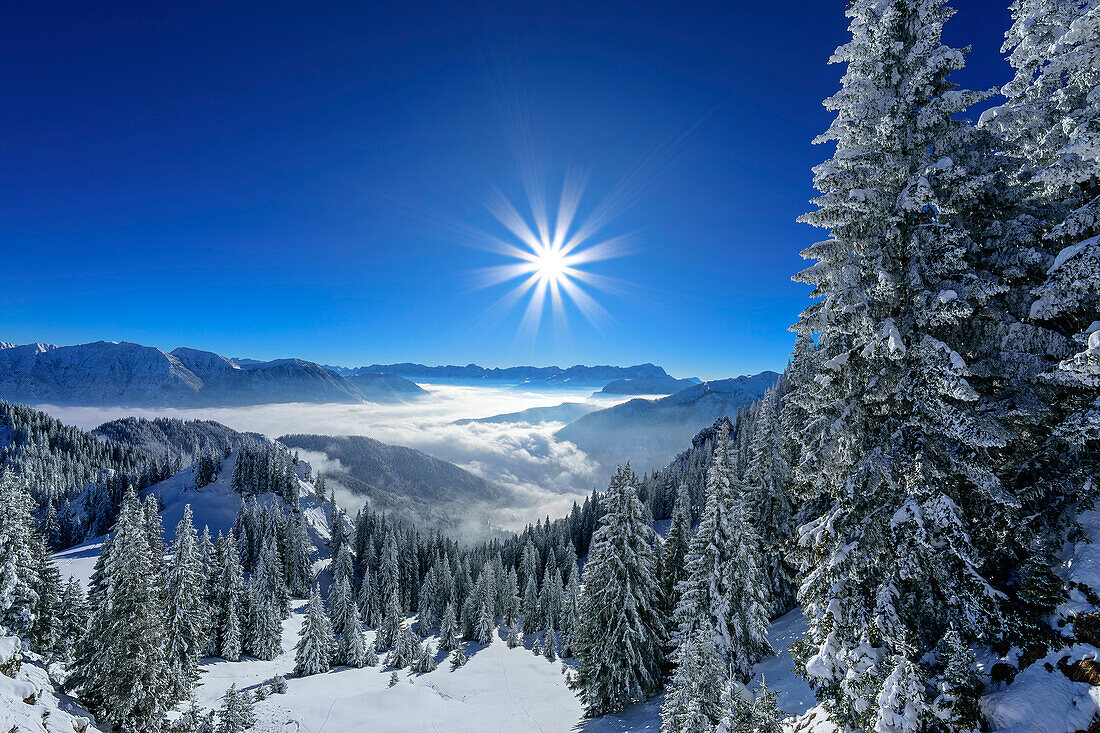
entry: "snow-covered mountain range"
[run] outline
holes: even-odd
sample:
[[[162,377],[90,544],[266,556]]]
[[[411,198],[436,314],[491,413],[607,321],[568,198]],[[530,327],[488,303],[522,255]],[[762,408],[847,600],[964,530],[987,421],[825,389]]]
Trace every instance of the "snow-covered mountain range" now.
[[[73,405],[167,406],[180,407],[221,406],[295,402],[392,402],[413,399],[426,393],[413,382],[395,375],[364,374],[353,381],[309,361],[293,359],[240,363],[211,352],[181,347],[169,352],[135,343],[102,341],[72,346],[57,346],[39,343],[18,346],[0,342],[0,397],[16,402]]]
[[[452,383],[493,383],[511,385],[522,385],[533,388],[566,387],[603,387],[616,380],[673,380],[662,367],[649,363],[625,367],[576,365],[568,367],[550,366],[543,367],[521,366],[498,368],[488,368],[473,364],[465,365],[428,366],[415,363],[377,364],[353,368],[338,366],[326,366],[331,370],[346,376],[368,373],[382,373],[398,375],[419,382]],[[622,392],[618,394],[642,394],[647,392]]]

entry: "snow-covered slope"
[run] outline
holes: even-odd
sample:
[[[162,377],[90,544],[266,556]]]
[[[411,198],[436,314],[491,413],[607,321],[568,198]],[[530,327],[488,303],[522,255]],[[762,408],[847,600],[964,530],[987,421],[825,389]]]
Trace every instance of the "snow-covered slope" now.
[[[525,647],[508,648],[501,633],[491,645],[468,644],[469,662],[454,670],[438,652],[439,669],[423,675],[400,670],[398,684],[389,688],[390,669],[381,666],[358,669],[338,668],[326,674],[302,678],[292,678],[293,650],[304,615],[304,604],[298,604],[291,618],[284,624],[283,654],[269,662],[250,660],[234,663],[208,659],[197,697],[203,707],[216,707],[230,685],[252,690],[280,673],[288,678],[288,692],[256,703],[257,733],[282,733],[286,731],[337,731],[372,730],[399,733],[439,730],[476,733],[519,731],[610,733],[655,733],[659,728],[660,698],[636,705],[620,713],[596,719],[583,719],[580,702],[567,685],[560,664],[530,652],[533,636]],[[784,652],[757,665],[757,673],[766,675],[769,686],[779,691],[780,708],[792,715],[804,714],[815,702],[805,683],[793,676],[790,655]],[[785,649],[802,628],[800,610],[776,620],[769,637],[777,649]],[[427,640],[435,649],[437,638]]]
[[[442,730],[475,732],[520,731],[610,733],[656,733],[659,727],[660,698],[599,719],[583,719],[581,705],[562,673],[562,664],[532,653],[533,635],[525,646],[509,649],[499,628],[496,642],[487,646],[468,644],[469,662],[453,670],[441,653],[435,654],[440,667],[426,675],[399,670],[397,685],[389,687],[391,669],[380,666],[359,669],[337,668],[323,675],[293,677],[295,643],[304,619],[305,602],[297,600],[290,618],[283,624],[282,653],[270,662],[246,657],[235,663],[213,658],[203,660],[201,682],[194,695],[202,708],[217,708],[230,685],[253,692],[279,674],[287,677],[288,691],[256,702],[256,733],[374,730],[387,733]],[[170,542],[185,505],[190,503],[197,527],[208,525],[213,533],[231,529],[241,498],[228,487],[236,453],[225,460],[216,482],[195,491],[191,468],[149,488],[146,493],[156,493],[164,503],[165,540]],[[798,609],[774,622],[769,637],[780,655],[763,661],[756,669],[780,695],[780,706],[789,714],[802,714],[815,702],[806,685],[791,673],[793,664],[785,649],[803,628]],[[87,583],[102,543],[101,538],[55,555],[61,573]],[[327,503],[309,494],[303,481],[301,511],[315,543],[321,549],[328,538]],[[41,698],[56,709],[80,711],[69,701],[47,695]],[[39,669],[36,679],[42,688],[45,672]],[[314,567],[319,570],[328,562],[319,558]],[[54,733],[70,730],[59,727],[44,729]],[[281,501],[269,493],[262,500]]]
[[[1100,569],[1100,509],[1082,512],[1079,518],[1084,537],[1066,547],[1059,573],[1070,589],[1068,600],[1059,607],[1052,621],[1067,641],[1067,646],[1058,649],[1036,648],[1027,652],[1014,648],[1006,658],[982,658],[986,673],[998,679],[989,679],[981,710],[996,733],[1073,733],[1080,730],[1094,730],[1100,715]]]
[[[72,699],[58,691],[39,657],[23,650],[17,637],[0,635],[0,731],[7,733],[99,733],[99,729],[90,724],[90,715]]]
[[[555,437],[572,442],[608,469],[628,460],[638,472],[664,466],[699,429],[724,416],[733,416],[738,409],[760,398],[777,381],[779,374],[767,371],[755,375],[699,383],[663,398],[653,400],[640,398],[585,415],[558,431]]]
[[[238,453],[236,451],[223,461],[216,481],[199,489],[194,489],[194,468],[190,467],[143,491],[142,496],[157,495],[164,507],[161,513],[164,526],[165,543],[172,543],[176,525],[183,516],[184,506],[191,504],[195,528],[200,532],[207,525],[213,535],[231,530],[242,499],[230,486],[233,469]],[[74,547],[55,553],[54,558],[63,576],[76,578],[86,586],[102,547],[104,537],[97,537]],[[300,511],[315,546],[321,547],[329,537],[328,514],[329,502],[314,496],[308,483],[301,481]],[[266,494],[259,497],[260,502],[282,501],[272,494]],[[306,463],[299,465],[300,473],[304,471]]]

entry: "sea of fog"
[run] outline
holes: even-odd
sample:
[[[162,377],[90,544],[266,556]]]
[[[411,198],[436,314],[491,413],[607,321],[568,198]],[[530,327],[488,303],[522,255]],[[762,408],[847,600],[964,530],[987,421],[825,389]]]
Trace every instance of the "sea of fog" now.
[[[254,431],[273,437],[294,433],[313,433],[331,435],[364,435],[386,443],[414,448],[457,465],[515,494],[515,506],[501,509],[494,523],[512,530],[540,517],[565,515],[574,500],[581,500],[603,479],[600,467],[572,443],[556,440],[553,435],[564,423],[471,423],[455,426],[456,419],[485,417],[568,402],[588,402],[592,389],[535,391],[507,386],[469,386],[422,384],[431,394],[418,402],[394,405],[289,403],[239,407],[193,409],[35,406],[65,422],[89,430],[107,421],[126,416],[214,420],[240,431]],[[362,498],[339,492],[337,498],[352,514],[362,503]],[[301,452],[317,468],[323,470],[330,460],[323,454]],[[601,408],[623,401],[602,399],[598,403]]]

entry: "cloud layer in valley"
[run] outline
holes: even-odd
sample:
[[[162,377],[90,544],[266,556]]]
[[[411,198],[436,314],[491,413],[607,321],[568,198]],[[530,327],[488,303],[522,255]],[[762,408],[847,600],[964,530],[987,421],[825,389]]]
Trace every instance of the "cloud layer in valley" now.
[[[215,420],[238,430],[256,431],[272,437],[294,433],[312,433],[332,435],[365,435],[386,443],[411,447],[455,464],[509,491],[514,497],[514,506],[501,508],[495,524],[512,530],[543,516],[558,517],[567,512],[573,501],[583,499],[601,479],[602,469],[572,443],[555,440],[553,434],[563,423],[480,423],[454,424],[455,419],[483,417],[572,401],[584,401],[590,393],[564,390],[538,392],[506,387],[422,385],[432,393],[423,401],[399,405],[277,404],[233,408],[165,409],[37,406],[64,421],[87,430],[114,418],[128,416]],[[363,499],[349,496],[337,497],[354,509]],[[323,469],[327,457],[310,455],[311,463]],[[601,407],[615,403],[601,400]]]

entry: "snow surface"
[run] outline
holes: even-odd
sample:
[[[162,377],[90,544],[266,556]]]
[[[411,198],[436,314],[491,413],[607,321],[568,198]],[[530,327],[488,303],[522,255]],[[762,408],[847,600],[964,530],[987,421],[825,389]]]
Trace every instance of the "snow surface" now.
[[[391,669],[380,666],[355,669],[340,667],[328,673],[302,678],[293,677],[294,647],[304,616],[306,603],[300,600],[283,628],[283,653],[272,661],[246,660],[234,663],[213,659],[204,660],[202,681],[195,696],[202,707],[217,707],[230,684],[250,691],[281,673],[288,678],[288,692],[256,703],[257,733],[375,730],[396,733],[427,731],[481,732],[516,731],[611,733],[638,733],[659,730],[660,698],[634,706],[618,714],[595,719],[583,719],[582,707],[561,673],[561,664],[530,652],[533,636],[525,647],[508,648],[500,629],[493,645],[467,644],[469,660],[462,668],[452,669],[442,653],[435,654],[440,667],[426,675],[400,670],[398,685],[389,688]],[[786,651],[759,664],[756,669],[779,694],[779,707],[789,714],[803,714],[817,703],[806,684],[794,676],[792,659]],[[805,628],[800,608],[775,621],[768,638],[777,649],[785,649]],[[368,642],[373,642],[374,631],[367,631]],[[436,649],[437,638],[428,641]]]
[[[778,708],[787,715],[801,715],[818,703],[807,683],[794,673],[794,663],[788,648],[806,632],[806,622],[800,607],[774,620],[768,631],[768,640],[777,654],[762,661],[753,670],[757,679],[763,676],[769,688],[777,693]]]
[[[1100,657],[1100,650],[1090,644],[1074,643],[1069,646],[1053,650],[1018,673],[1012,683],[991,682],[981,703],[983,712],[995,733],[1071,733],[1088,728],[1100,711],[1100,687],[1070,680],[1061,670],[1059,662],[1065,664]],[[1076,585],[1083,584],[1095,591],[1100,588],[1100,509],[1081,512],[1078,518],[1085,537],[1067,546],[1058,574],[1071,586],[1068,600],[1059,606],[1056,617],[1071,621],[1074,615],[1099,611]],[[1005,661],[1015,661],[1018,656],[1015,652]],[[991,659],[986,662],[987,667],[999,660]]]
[[[29,655],[12,677],[0,673],[0,731],[17,731],[21,733],[73,733],[81,730],[87,733],[98,733],[98,729],[89,725],[90,717],[88,713],[67,696],[55,690],[47,671],[38,662],[34,655]],[[13,636],[0,636],[0,660],[7,663],[18,651],[20,642]]]

